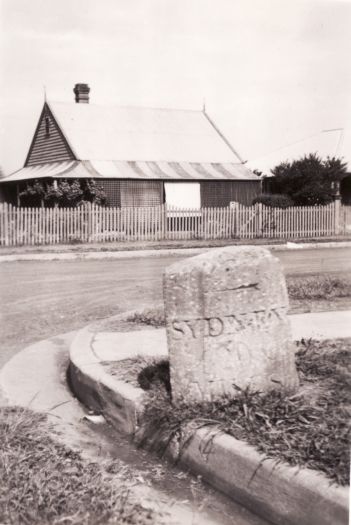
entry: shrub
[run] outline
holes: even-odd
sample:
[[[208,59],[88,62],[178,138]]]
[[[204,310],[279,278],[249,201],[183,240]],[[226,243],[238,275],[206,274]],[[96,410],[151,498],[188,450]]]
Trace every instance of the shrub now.
[[[254,199],[252,203],[253,204],[260,203],[266,206],[273,207],[285,208],[288,207],[293,206],[294,203],[290,197],[286,195],[274,194],[262,194]]]
[[[291,162],[286,161],[280,164],[270,171],[274,176],[274,185],[278,193],[289,195],[296,205],[323,205],[334,201],[336,184],[346,175],[346,163],[339,159],[334,157],[323,160],[316,154],[310,154]]]
[[[27,184],[26,188],[20,193],[23,205],[30,206],[40,206],[43,202],[47,206],[51,207],[55,206],[64,207],[77,207],[87,202],[103,205],[106,203],[107,198],[102,186],[97,183],[93,180],[61,180],[54,183],[46,183],[35,181],[31,184]]]
[[[26,188],[22,191],[19,194],[22,204],[26,206],[40,206],[42,201],[45,196],[45,189],[43,183],[36,180],[31,184],[27,184]]]

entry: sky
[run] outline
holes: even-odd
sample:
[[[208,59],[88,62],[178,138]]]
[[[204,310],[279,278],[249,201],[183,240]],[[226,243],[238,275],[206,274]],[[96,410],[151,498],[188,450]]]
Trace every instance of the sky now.
[[[251,167],[263,168],[264,161],[284,146],[317,134],[326,129],[351,129],[351,70],[350,63],[351,41],[351,0],[59,0],[0,0],[1,12],[0,61],[0,165],[6,175],[23,166],[46,93],[48,100],[74,101],[73,88],[77,82],[88,83],[91,89],[90,98],[94,104],[201,109],[205,100],[207,112]],[[343,152],[351,158],[351,146],[344,139],[351,134],[344,132],[343,137]]]

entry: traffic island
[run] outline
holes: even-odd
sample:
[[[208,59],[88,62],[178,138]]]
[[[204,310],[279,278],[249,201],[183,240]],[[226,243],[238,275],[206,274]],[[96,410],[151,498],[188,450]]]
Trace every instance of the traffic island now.
[[[291,466],[285,463],[269,458],[246,443],[220,431],[211,424],[195,429],[190,423],[175,432],[166,449],[167,456],[195,474],[202,476],[205,481],[254,512],[277,524],[298,525],[315,525],[346,524],[348,520],[348,487],[336,485],[320,472]],[[79,332],[73,341],[70,352],[70,379],[72,387],[78,398],[91,409],[102,413],[117,429],[134,437],[135,441],[150,447],[150,427],[143,420],[143,415],[150,396],[131,379],[130,370],[133,362],[146,363],[168,359],[166,329],[135,322],[135,319],[143,319],[143,312],[130,312],[111,318],[103,323],[88,326]],[[164,450],[164,440],[156,427],[152,440],[154,449]],[[291,323],[294,331],[294,316],[291,316]],[[301,334],[301,318],[297,329]],[[129,368],[126,373],[126,361]]]

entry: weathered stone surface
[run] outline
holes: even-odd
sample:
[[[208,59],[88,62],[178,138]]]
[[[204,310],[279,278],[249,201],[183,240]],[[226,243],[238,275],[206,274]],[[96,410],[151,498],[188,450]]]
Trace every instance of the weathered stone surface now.
[[[183,402],[190,403],[215,400],[224,395],[235,396],[238,391],[236,387],[243,389],[247,387],[264,392],[274,389],[296,390],[298,383],[294,351],[287,312],[288,308],[288,298],[285,281],[279,261],[267,249],[256,247],[230,247],[212,251],[174,264],[166,269],[164,276],[164,298],[166,315],[167,337],[171,371],[172,398],[175,403]]]

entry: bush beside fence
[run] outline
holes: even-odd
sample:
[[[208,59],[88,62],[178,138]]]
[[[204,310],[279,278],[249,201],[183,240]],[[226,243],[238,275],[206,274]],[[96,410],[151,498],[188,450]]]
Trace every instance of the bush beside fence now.
[[[112,208],[93,205],[87,205],[77,208],[23,208],[4,203],[0,204],[0,246],[38,245],[66,243],[83,243],[111,241],[148,241],[201,239],[205,240],[220,239],[285,238],[318,238],[351,233],[351,206],[342,206],[338,200],[331,204],[324,206],[273,208],[258,204],[248,207],[235,202],[225,208],[179,209],[170,208],[165,205],[152,207],[134,208]]]

